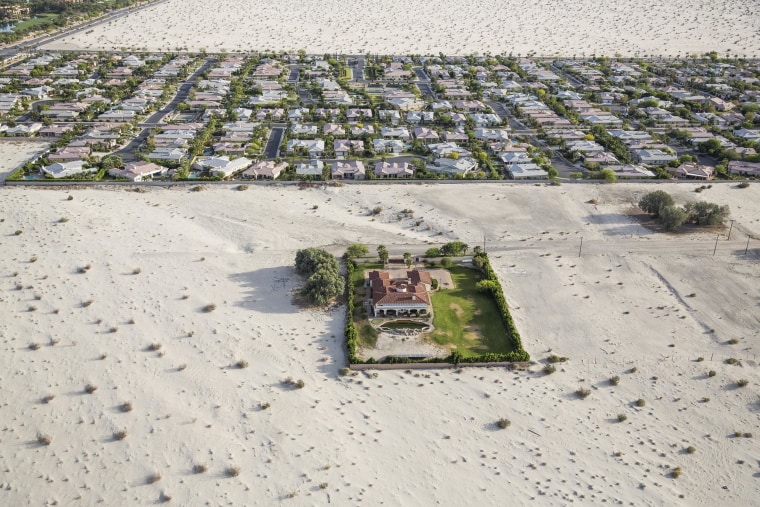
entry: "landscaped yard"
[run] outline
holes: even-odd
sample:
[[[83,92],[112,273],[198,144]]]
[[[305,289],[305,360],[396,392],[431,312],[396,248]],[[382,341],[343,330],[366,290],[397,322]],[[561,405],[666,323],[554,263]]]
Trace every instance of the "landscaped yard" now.
[[[446,346],[452,346],[465,357],[487,353],[507,353],[513,350],[497,306],[490,295],[478,292],[475,285],[480,279],[480,273],[474,269],[458,266],[449,269],[455,286],[453,289],[440,290],[431,294],[434,314],[433,324],[435,329],[430,336],[436,343]]]
[[[363,303],[366,292],[364,271],[368,269],[383,269],[382,264],[359,264],[354,271],[351,282],[354,286],[355,292],[355,307],[353,317],[357,330],[359,343],[365,347],[371,348],[375,346],[377,339],[378,333],[369,322],[367,313]]]
[[[54,14],[40,14],[35,17],[27,19],[18,23],[14,28],[14,31],[18,31],[28,29],[33,29],[37,28],[42,25],[47,23],[51,24],[57,19],[58,15]]]

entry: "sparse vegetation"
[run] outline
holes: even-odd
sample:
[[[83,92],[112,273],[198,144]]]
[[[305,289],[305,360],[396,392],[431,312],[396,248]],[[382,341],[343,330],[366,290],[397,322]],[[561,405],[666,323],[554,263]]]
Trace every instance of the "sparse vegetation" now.
[[[306,386],[304,381],[300,379],[296,381],[291,378],[292,377],[287,377],[283,382],[286,386],[290,386],[291,387],[300,389]]]
[[[127,401],[120,405],[119,409],[123,412],[129,412],[133,410],[133,405],[131,401]]]
[[[725,363],[731,365],[735,365],[739,363],[739,360],[735,358],[732,357],[725,360]]]
[[[749,383],[750,382],[746,379],[741,379],[736,382],[736,383],[738,387],[746,387]]]
[[[735,345],[739,343],[739,340],[736,338],[732,338],[727,341],[728,344]]]
[[[546,364],[543,368],[542,370],[544,374],[549,375],[550,375],[556,372],[556,367],[552,364]]]
[[[121,430],[113,433],[113,439],[116,440],[124,440],[127,436],[128,434],[126,430]]]
[[[206,464],[195,464],[192,469],[193,473],[197,474],[201,474],[207,472],[208,468]]]
[[[51,394],[48,394],[42,398],[42,402],[46,404],[47,404],[54,400],[55,399],[55,395]]]
[[[38,444],[46,446],[49,446],[52,442],[52,438],[50,435],[38,433],[36,436],[36,440]]]
[[[620,381],[620,377],[618,376],[614,376],[609,379],[609,383],[614,386],[616,386],[618,385]]]
[[[676,479],[680,477],[682,473],[681,467],[676,467],[676,468],[672,470],[671,474],[672,478]]]
[[[91,394],[95,392],[98,388],[98,387],[92,384],[87,384],[84,389],[85,392],[89,394]]]
[[[346,376],[350,374],[351,372],[350,368],[346,367],[340,368],[339,375],[344,376]]]
[[[184,371],[187,367],[187,366],[184,362],[177,367],[178,372],[179,371]]]
[[[93,300],[88,300],[83,302],[82,303],[82,307],[87,307],[91,306],[94,302]]]
[[[646,401],[643,399],[638,399],[637,401],[636,399],[635,405],[638,407],[643,407],[646,405]]]
[[[686,448],[686,452],[689,454],[693,454],[696,452],[696,448],[694,446],[690,446]]]
[[[581,387],[577,391],[576,389],[576,394],[579,398],[584,399],[588,397],[591,393],[590,389]]]
[[[715,377],[717,373],[716,372],[715,370],[710,370],[708,373],[708,377]]]
[[[238,369],[244,369],[248,367],[249,365],[248,361],[244,360],[241,359],[236,362],[235,365]]]
[[[550,363],[554,363],[565,362],[569,360],[569,357],[559,356],[555,354],[551,354],[546,360]]]
[[[746,181],[743,181],[737,185],[739,189],[740,188],[748,188],[750,185],[750,183]]]
[[[148,484],[152,484],[157,482],[161,480],[162,479],[162,475],[157,472],[150,475],[146,478],[146,483]]]
[[[39,343],[33,342],[29,344],[28,347],[31,350],[38,350],[42,347],[41,346]]]
[[[632,374],[637,372],[638,371],[636,367],[631,367],[633,368],[629,369],[629,373],[631,373]]]
[[[617,415],[617,418],[618,422],[622,422],[621,423],[627,420],[627,415],[622,413],[621,413]]]
[[[226,468],[225,472],[228,477],[237,477],[240,473],[240,467],[236,466],[230,466]]]
[[[262,402],[264,403],[260,403],[260,409],[262,410],[266,410],[270,408],[270,403],[266,402]]]
[[[203,307],[202,310],[204,313],[208,313],[213,312],[217,308],[216,304],[211,303]]]
[[[505,429],[509,427],[511,425],[511,421],[505,418],[500,418],[497,422],[497,426],[501,429]]]
[[[17,236],[22,234],[24,232],[21,230],[16,230],[14,234]]]
[[[138,268],[133,269],[132,273],[133,275],[137,275],[141,273],[141,268],[137,267]]]
[[[241,184],[237,186],[237,190],[240,191],[244,191],[248,189],[250,187],[246,184]]]
[[[149,351],[158,351],[162,348],[162,344],[156,342],[151,344],[147,347]]]

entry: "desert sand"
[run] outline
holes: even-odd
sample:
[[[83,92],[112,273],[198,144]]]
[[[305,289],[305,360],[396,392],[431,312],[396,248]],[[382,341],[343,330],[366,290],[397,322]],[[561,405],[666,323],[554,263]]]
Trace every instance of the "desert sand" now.
[[[132,50],[171,51],[181,48],[192,51],[305,50],[310,53],[338,52],[351,54],[366,53],[407,54],[467,54],[480,53],[551,56],[560,55],[685,56],[713,51],[755,57],[760,53],[760,4],[754,0],[711,1],[707,0],[640,1],[552,0],[541,2],[526,0],[436,0],[412,4],[402,0],[371,1],[367,0],[283,0],[278,2],[233,0],[214,4],[213,17],[208,14],[209,3],[204,0],[170,0],[44,46],[49,49],[95,50],[128,48]]]
[[[758,388],[760,239],[743,255],[748,233],[760,236],[760,184],[744,190],[718,183],[698,197],[730,205],[735,221],[731,242],[722,237],[713,257],[715,234],[660,235],[643,228],[623,214],[652,184],[534,186],[502,184],[418,185],[351,185],[321,189],[252,186],[247,192],[220,185],[198,193],[182,187],[137,193],[118,188],[68,190],[0,187],[0,505],[146,505],[170,499],[177,505],[482,505],[513,504],[752,505],[760,496],[760,403]],[[291,267],[296,249],[318,245],[340,254],[348,243],[386,244],[393,253],[456,239],[479,245],[484,237],[527,349],[538,364],[518,374],[501,368],[409,373],[399,370],[339,375],[344,308],[302,310],[291,302],[300,282]],[[693,184],[660,184],[681,202],[696,198]],[[549,352],[569,357],[552,376],[541,373]],[[416,217],[397,221],[398,211],[413,208]],[[282,384],[287,377],[305,382],[301,390]],[[503,416],[512,424],[502,431],[494,423]],[[585,400],[574,394],[581,385],[591,391]],[[237,477],[227,476],[228,467],[240,468]],[[48,446],[38,442],[37,434],[51,438]]]
[[[6,178],[12,174],[16,169],[27,161],[42,153],[48,149],[50,143],[44,141],[34,140],[10,140],[0,139],[0,185],[4,182]]]

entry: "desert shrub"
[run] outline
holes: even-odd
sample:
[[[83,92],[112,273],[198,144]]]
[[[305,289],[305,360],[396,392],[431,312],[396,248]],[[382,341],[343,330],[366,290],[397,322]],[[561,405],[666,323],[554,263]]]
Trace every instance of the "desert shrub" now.
[[[328,487],[328,483],[324,482],[322,484],[321,482],[319,486],[320,488],[321,489],[326,489]]]
[[[244,191],[248,189],[249,187],[249,186],[245,184],[240,184],[242,185],[238,185],[237,188],[238,191]]]
[[[686,448],[686,452],[689,454],[693,454],[696,452],[696,448],[694,446],[690,446]]]
[[[709,226],[722,225],[729,215],[729,208],[727,205],[721,206],[717,204],[702,201],[698,202],[687,203],[685,207],[685,212],[687,215],[687,221],[702,226]]]
[[[620,381],[620,377],[618,376],[614,376],[609,379],[609,383],[614,386],[616,386],[618,385]]]
[[[195,192],[200,192],[205,190],[205,187],[201,185],[197,185],[190,188],[190,191]]]
[[[212,303],[203,307],[202,310],[204,313],[208,313],[213,312],[217,307],[215,306],[217,305]]]
[[[727,364],[734,365],[740,362],[739,361],[739,360],[735,358],[732,357],[725,360],[726,365]]]
[[[146,478],[146,483],[148,484],[152,484],[157,482],[161,480],[162,478],[161,474],[159,473],[153,473]]]
[[[29,344],[28,347],[31,350],[37,350],[41,348],[41,346],[39,343],[33,342]]]
[[[261,410],[265,410],[269,409],[271,405],[267,402],[262,402],[264,403],[260,403],[260,406]]]
[[[383,209],[383,208],[379,206],[375,206],[377,207],[373,208],[372,213],[373,215],[377,215],[381,213]]]
[[[710,370],[708,373],[708,377],[715,377],[717,373],[716,372],[715,370]]]
[[[673,206],[675,203],[671,195],[666,192],[661,190],[657,190],[649,193],[642,197],[638,204],[639,208],[647,213],[652,214],[657,217],[661,209],[668,206]]]
[[[68,201],[72,201],[74,199],[72,195],[68,195],[67,199]]]
[[[65,223],[69,221],[69,218],[65,217],[61,217],[58,222],[61,223]]]
[[[181,363],[177,368],[178,371],[184,371],[186,369],[187,365],[185,363]]]
[[[127,401],[120,405],[119,409],[123,412],[129,412],[133,410],[133,405],[131,401]]]
[[[344,367],[339,370],[339,375],[344,376],[346,376],[350,374],[351,372],[350,368],[346,367]]]
[[[505,418],[500,418],[497,422],[497,426],[501,429],[505,429],[511,425],[511,421]]]
[[[679,478],[681,476],[682,472],[681,467],[677,467],[671,472],[671,476],[675,479]]]
[[[627,415],[622,413],[621,413],[617,415],[617,418],[619,422],[623,422],[627,420]]]
[[[162,344],[157,342],[149,345],[147,348],[150,351],[157,351],[161,349],[162,348]]]
[[[729,340],[728,339],[727,343],[733,345],[740,343],[738,342],[740,341],[736,338],[733,338]]]
[[[567,357],[559,356],[555,354],[551,354],[547,359],[548,362],[551,363],[565,362],[569,360],[569,358]]]
[[[192,469],[193,473],[198,474],[205,473],[208,469],[207,465],[205,464],[195,464]]]
[[[243,359],[239,360],[235,363],[236,368],[243,369],[248,368],[249,364],[246,360],[241,360]]]
[[[701,356],[696,359],[696,362],[702,362],[704,361],[704,357]]]
[[[236,466],[230,466],[226,468],[225,472],[228,477],[237,477],[240,473],[240,467]]]
[[[113,435],[113,439],[116,440],[123,440],[126,438],[128,434],[126,430],[119,430],[121,431],[114,432]]]
[[[115,333],[118,332],[119,327],[113,326],[109,328],[109,332],[111,333]]]
[[[750,185],[750,183],[745,181],[738,184],[738,188],[748,188]]]
[[[646,405],[646,401],[643,399],[638,399],[637,401],[636,399],[635,405],[638,407],[643,407]]]
[[[296,387],[300,389],[305,387],[305,382],[302,380],[300,379],[295,383]]]
[[[98,389],[97,386],[96,386],[92,384],[87,384],[84,389],[86,393],[91,394],[95,392]]]
[[[48,394],[42,398],[42,402],[46,404],[51,402],[51,401],[55,399],[55,395],[51,394]]]
[[[740,387],[746,387],[749,383],[750,382],[746,379],[741,379],[737,381],[737,386]]]
[[[752,438],[753,436],[753,434],[749,432],[745,432],[741,435],[745,438]]]
[[[556,372],[556,368],[553,364],[548,364],[544,366],[542,370],[544,374],[549,375],[550,375]]]
[[[141,268],[137,267],[138,268],[133,269],[132,273],[133,275],[137,275],[141,273]]]
[[[16,230],[14,234],[17,236],[22,234],[24,232],[21,230]]]
[[[636,373],[638,371],[636,367],[632,367],[629,371],[629,373]]]
[[[50,435],[38,433],[36,437],[37,443],[41,445],[49,446],[52,442],[52,438]]]
[[[579,398],[584,399],[588,397],[591,393],[592,392],[588,389],[582,387],[577,390],[576,389],[576,394]]]
[[[675,206],[665,206],[658,211],[658,219],[665,229],[671,232],[676,230],[688,220],[689,216],[687,212],[682,209]]]
[[[91,306],[94,302],[93,300],[88,300],[83,302],[82,303],[82,307],[87,307]]]

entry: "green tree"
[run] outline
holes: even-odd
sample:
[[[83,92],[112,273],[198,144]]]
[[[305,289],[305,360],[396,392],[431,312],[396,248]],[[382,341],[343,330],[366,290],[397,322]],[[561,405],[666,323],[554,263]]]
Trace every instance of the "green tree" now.
[[[717,204],[702,201],[698,202],[688,203],[685,207],[685,211],[687,215],[687,221],[690,223],[695,223],[701,226],[713,225],[722,225],[729,216],[729,208],[727,205],[721,206]]]
[[[352,258],[363,257],[367,256],[369,251],[366,245],[357,243],[351,245],[347,248],[345,256],[350,259]]]
[[[379,245],[377,249],[377,253],[380,261],[383,265],[387,263],[389,258],[389,254],[387,248],[383,245]]]
[[[673,205],[669,205],[667,206],[663,206],[659,211],[659,220],[666,230],[671,232],[677,230],[687,219],[687,213],[682,209]]]
[[[447,256],[455,256],[466,255],[467,250],[470,249],[468,245],[464,243],[459,241],[449,242],[442,246],[440,250],[442,255]]]
[[[406,251],[403,255],[404,261],[407,266],[407,268],[411,267],[413,261],[411,253],[407,252]]]
[[[339,266],[337,259],[331,254],[323,249],[312,248],[308,248],[297,251],[295,263],[296,270],[302,275],[310,276],[317,270],[320,265],[326,265],[338,272]]]
[[[661,208],[674,205],[674,201],[671,195],[662,190],[656,190],[658,191],[649,192],[641,198],[638,204],[639,208],[640,208],[647,213],[652,214],[657,217]]]
[[[427,249],[425,253],[425,257],[439,257],[441,256],[441,252],[439,248],[435,247],[430,247],[432,248]]]
[[[309,278],[302,292],[313,304],[324,305],[343,291],[344,285],[344,279],[337,270],[333,270],[322,264]]]
[[[604,179],[605,183],[615,183],[617,180],[617,176],[613,170],[609,169],[602,169],[599,173],[600,177]]]

